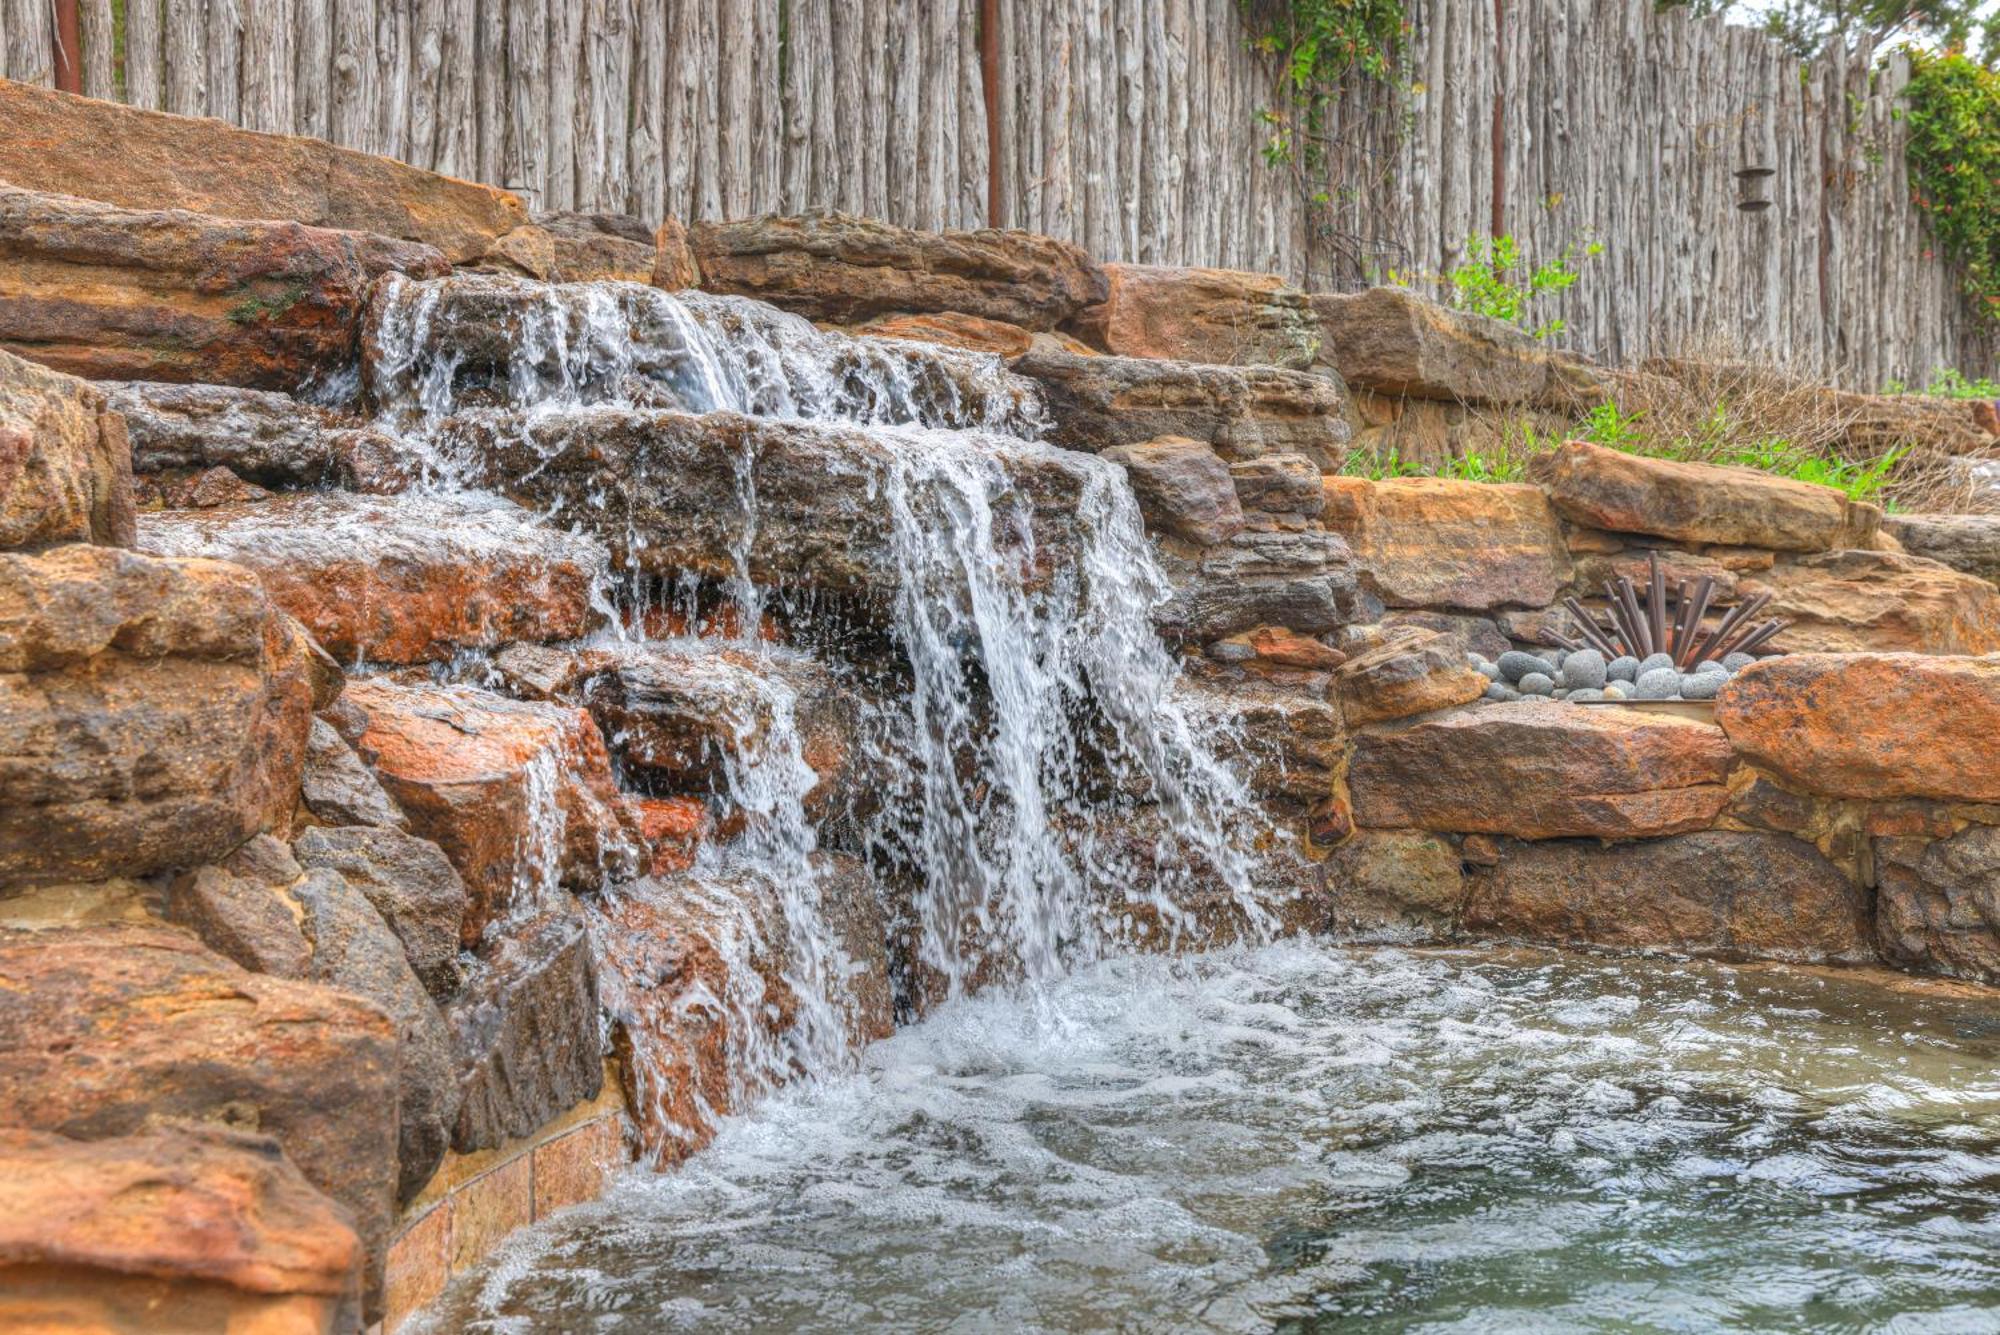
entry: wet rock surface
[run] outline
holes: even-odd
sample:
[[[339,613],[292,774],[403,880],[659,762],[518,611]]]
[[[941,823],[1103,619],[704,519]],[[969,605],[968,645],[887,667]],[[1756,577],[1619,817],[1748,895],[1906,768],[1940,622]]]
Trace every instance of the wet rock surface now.
[[[462,924],[470,902],[460,877],[436,844],[392,828],[372,827],[312,828],[302,831],[292,846],[302,868],[336,872],[370,903],[399,941],[411,968],[433,998],[442,1002],[455,994],[463,978],[459,957]]]
[[[133,469],[141,474],[224,467],[243,479],[269,487],[338,486],[363,493],[400,492],[423,471],[423,459],[404,443],[345,414],[295,399],[289,394],[221,385],[112,380],[102,385],[108,405],[123,417],[131,444]]]
[[[207,510],[147,513],[139,525],[140,548],[156,554],[228,560],[256,571],[273,600],[307,627],[324,648],[343,662],[413,663],[448,659],[459,650],[492,648],[514,640],[575,637],[590,629],[597,615],[592,605],[593,581],[606,565],[606,551],[588,537],[560,530],[513,506],[485,499],[420,496],[373,497],[320,491]]]
[[[2000,828],[1979,824],[1936,842],[1898,836],[1876,840],[1878,942],[1884,958],[1903,967],[2000,985]]]
[[[1366,618],[1369,607],[1353,572],[1345,542],[1323,531],[1272,531],[1246,530],[1222,544],[1187,555],[1172,551],[1162,552],[1161,563],[1175,589],[1174,596],[1154,613],[1156,622],[1168,635],[1198,641],[1218,639],[1260,626],[1276,625],[1307,635],[1323,633]]]
[[[1571,563],[1554,511],[1540,487],[1421,478],[1374,480],[1331,476],[1324,481],[1326,527],[1346,539],[1360,571],[1389,607],[1485,610],[1506,606],[1542,607],[1552,603],[1572,579]]]
[[[366,826],[403,829],[407,822],[382,787],[379,781],[332,724],[320,718],[314,718],[308,736],[305,763],[301,780],[301,801],[314,817],[332,826]]]
[[[72,541],[127,546],[132,544],[134,503],[131,454],[123,422],[99,388],[0,351],[0,549],[39,549]]]
[[[1456,930],[1465,894],[1460,852],[1442,835],[1419,831],[1362,830],[1333,850],[1325,862],[1332,904],[1327,930],[1371,939],[1383,936],[1392,939],[1447,937]]]

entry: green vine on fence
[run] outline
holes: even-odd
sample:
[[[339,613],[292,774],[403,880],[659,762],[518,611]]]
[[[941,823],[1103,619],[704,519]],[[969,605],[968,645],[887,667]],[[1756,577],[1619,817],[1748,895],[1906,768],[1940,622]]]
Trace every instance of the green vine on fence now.
[[[1280,96],[1286,106],[1263,109],[1262,118],[1271,131],[1263,152],[1271,166],[1289,162],[1309,166],[1339,84],[1352,72],[1385,82],[1393,78],[1404,47],[1405,19],[1400,0],[1238,0],[1254,48],[1276,61]]]
[[[1927,53],[1913,52],[1913,75],[1907,90],[1907,115],[1911,131],[1907,149],[1916,205],[1925,212],[1944,251],[1965,269],[1965,290],[1985,320],[2000,325],[2000,71],[1984,68],[1962,52]]]

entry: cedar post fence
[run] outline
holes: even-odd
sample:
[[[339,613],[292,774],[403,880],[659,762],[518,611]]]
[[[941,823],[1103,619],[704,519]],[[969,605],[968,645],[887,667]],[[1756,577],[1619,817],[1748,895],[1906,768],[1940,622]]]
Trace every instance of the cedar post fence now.
[[[1276,71],[1248,48],[1237,0],[122,0],[0,0],[0,69],[9,77],[265,130],[311,135],[517,190],[535,207],[705,219],[830,206],[924,228],[1018,225],[1075,241],[1102,258],[1262,269],[1321,290],[1449,269],[1471,236],[1509,231],[1536,260],[1596,240],[1604,254],[1559,301],[1571,346],[1627,362],[1709,335],[1869,388],[1951,367],[1991,374],[1997,353],[1912,205],[1897,107],[1909,70],[1902,55],[1842,50],[1802,63],[1754,31],[1633,0],[1408,0],[1412,29],[1404,88],[1357,83],[1336,104],[1322,162],[1309,177],[1263,160]],[[1773,207],[1755,215],[1735,210],[1735,171],[1773,167]]]

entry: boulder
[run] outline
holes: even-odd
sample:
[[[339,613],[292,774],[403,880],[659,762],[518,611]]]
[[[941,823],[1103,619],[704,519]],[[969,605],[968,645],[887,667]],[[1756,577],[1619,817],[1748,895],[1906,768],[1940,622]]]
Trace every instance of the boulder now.
[[[1332,902],[1330,929],[1341,934],[1398,939],[1447,937],[1456,929],[1465,893],[1460,854],[1444,836],[1420,831],[1362,830],[1327,854],[1324,864]]]
[[[364,826],[406,828],[406,821],[373,774],[334,727],[323,719],[315,718],[309,733],[300,795],[305,806],[314,817],[333,826]]]
[[[854,334],[883,338],[891,338],[993,354],[1010,361],[1025,354],[1033,344],[1033,334],[1019,326],[953,311],[923,314],[902,314],[879,316],[853,329]]]
[[[469,900],[461,926],[461,943],[474,946],[490,922],[545,902],[558,884],[589,890],[637,870],[644,852],[634,824],[613,782],[603,738],[587,712],[554,704],[518,701],[467,686],[404,686],[378,679],[352,683],[343,697],[366,714],[365,730],[351,740],[408,818],[411,832],[440,846],[462,877]]]
[[[1191,438],[1211,445],[1224,459],[1234,461],[1269,454],[1301,454],[1326,471],[1344,458],[1349,437],[1342,386],[1330,377],[1270,367],[1231,367],[1130,357],[1094,357],[1038,348],[1013,363],[1015,373],[1039,382],[1052,425],[1047,438],[1067,448],[1095,453],[1120,445],[1133,445],[1168,436]]]
[[[961,484],[952,465],[976,458],[980,468],[1005,474],[1008,496],[995,509],[993,541],[1004,556],[1019,557],[1029,584],[1037,588],[1076,558],[1076,506],[1098,465],[1047,447],[1000,436],[931,437],[932,449],[852,426],[740,416],[600,408],[540,413],[529,419],[472,415],[459,419],[466,434],[489,433],[481,453],[493,484],[520,502],[597,534],[623,563],[670,576],[691,570],[722,581],[737,577],[736,551],[754,517],[744,513],[741,488],[752,487],[757,505],[746,554],[749,576],[760,584],[814,587],[847,594],[886,593],[900,584],[892,507],[884,503],[884,488],[903,489],[913,509],[926,513]]]
[[[1742,579],[1738,590],[1742,597],[1769,590],[1774,596],[1762,614],[1790,622],[1768,645],[1783,652],[1852,652],[1954,654],[1983,654],[2000,651],[2000,590],[1984,579],[1921,557],[1884,552],[1847,550],[1781,560],[1771,571]]]
[[[108,405],[123,417],[131,444],[133,470],[146,474],[225,467],[238,476],[268,487],[289,488],[335,486],[354,491],[382,493],[401,491],[424,472],[424,461],[405,443],[348,415],[300,401],[287,394],[222,385],[113,380],[102,384]]]
[[[1367,724],[1409,717],[1477,700],[1485,693],[1490,680],[1468,665],[1463,643],[1447,632],[1408,626],[1386,630],[1379,644],[1356,653],[1335,670],[1335,695],[1348,727],[1355,730]]]
[[[1229,466],[1205,443],[1181,437],[1165,437],[1154,441],[1108,448],[1101,456],[1123,468],[1150,530],[1166,532],[1201,546],[1211,546],[1227,540],[1243,527],[1243,511]]]
[[[2000,583],[2000,515],[1938,514],[1889,514],[1882,521],[1884,531],[1894,537],[1908,554],[1932,560],[1989,582]]]
[[[1286,531],[1245,530],[1224,543],[1191,556],[1162,551],[1161,563],[1175,589],[1173,597],[1155,611],[1155,621],[1164,634],[1204,644],[1260,626],[1280,626],[1305,635],[1318,635],[1368,617],[1368,609],[1352,569],[1347,547],[1337,536],[1316,530]]]
[[[556,282],[625,281],[650,284],[661,257],[655,231],[638,218],[625,215],[579,212],[536,214],[531,225],[500,239],[493,252],[535,278]]]
[[[1867,799],[1925,798],[1976,803],[2000,802],[2000,658],[1968,659],[1907,654],[1875,655],[1794,654],[1745,666],[1720,692],[1714,716],[1738,754],[1798,789],[1831,797]]]
[[[817,212],[788,217],[771,215],[745,220],[694,224],[689,237],[703,287],[710,291],[753,297],[815,320],[847,324],[890,313],[960,312],[1036,330],[1053,329],[1105,295],[1104,277],[1090,259],[1074,245],[1028,232],[998,229],[926,232],[846,214]]]
[[[1532,840],[1576,836],[1636,838],[1707,828],[1727,805],[1726,776],[1731,756],[1729,739],[1714,725],[1676,717],[1523,700],[1488,705],[1392,729],[1371,730],[1358,736],[1348,774],[1356,821],[1363,827],[1494,833]]]
[[[358,1326],[359,1241],[340,1209],[307,1182],[270,1137],[213,1128],[176,1126],[88,1142],[31,1130],[0,1129],[0,1327],[18,1331],[186,1332],[333,1332]]]
[[[1684,542],[1759,547],[1782,551],[1817,552],[1840,546],[1860,546],[1872,507],[1858,507],[1833,488],[1775,476],[1753,469],[1645,457],[1580,441],[1571,441],[1530,461],[1529,477],[1546,489],[1556,509],[1576,524],[1625,533],[1648,534]]]
[[[310,976],[313,949],[302,930],[298,906],[260,878],[211,865],[176,879],[165,900],[168,919],[189,928],[212,950],[249,971],[299,980]]]
[[[1320,343],[1316,319],[1305,294],[1274,275],[1223,269],[1108,263],[1102,266],[1108,289],[1105,299],[1077,314],[1068,329],[1092,346],[1117,356],[1230,365],[1253,364],[1303,370],[1312,365]]]
[[[2000,985],[2000,828],[1974,824],[1951,837],[1934,841],[1899,837],[1878,839],[1875,844],[1877,881],[1876,920],[1879,947],[1885,959],[1904,968]]]
[[[1865,962],[1873,955],[1866,893],[1809,844],[1778,834],[1710,831],[1608,846],[1592,842],[1506,843],[1495,866],[1469,866],[1463,921],[1468,930],[1556,944],[1671,950],[1730,957],[1811,962]]]
[[[294,222],[234,221],[179,211],[135,211],[85,199],[0,187],[0,348],[85,378],[212,382],[288,391],[350,364],[357,353],[360,322],[370,282],[391,270],[429,277],[444,272],[445,260],[429,247],[366,233],[309,227]]]
[[[1527,404],[1541,401],[1556,381],[1555,358],[1529,335],[1513,325],[1443,306],[1405,289],[1384,286],[1349,294],[1314,293],[1310,306],[1320,325],[1320,361],[1336,368],[1346,382],[1381,394],[1472,403]]]
[[[182,209],[234,219],[283,219],[319,227],[369,232],[435,246],[452,264],[477,259],[501,236],[528,221],[519,199],[505,191],[429,172],[389,158],[334,146],[322,140],[247,131],[213,119],[185,117],[58,93],[21,83],[0,84],[0,121],[9,131],[0,143],[0,180],[28,189],[85,197],[134,209]]]
[[[559,529],[510,504],[483,498],[411,494],[389,497],[313,491],[207,510],[146,513],[138,524],[140,549],[166,556],[203,557],[234,562],[257,572],[273,601],[304,624],[322,646],[342,661],[399,664],[447,660],[464,649],[490,649],[517,639],[571,639],[594,627],[593,582],[606,567],[607,553],[593,538]]]
[[[288,822],[297,800],[317,675],[307,643],[295,624],[275,609],[251,573],[214,561],[161,559],[110,547],[72,545],[35,556],[0,554],[0,887],[34,881],[96,881],[210,864],[253,835]]]
[[[687,228],[679,219],[668,216],[654,232],[655,260],[650,280],[651,286],[674,292],[699,287],[700,276]]]
[[[1739,593],[1739,573],[1712,555],[1660,549],[1657,553],[1642,549],[1629,549],[1614,553],[1586,553],[1575,556],[1573,563],[1575,585],[1585,597],[1601,595],[1603,585],[1625,578],[1631,579],[1636,589],[1646,590],[1650,579],[1651,557],[1657,554],[1667,589],[1674,590],[1682,580],[1695,584],[1705,577],[1715,581],[1711,597],[1717,603],[1736,601]],[[1600,607],[1609,607],[1599,599]]]
[[[438,845],[395,828],[343,827],[302,830],[292,848],[303,869],[335,871],[371,905],[398,940],[414,974],[433,998],[442,1002],[456,994],[464,976],[459,957],[463,921],[470,903],[461,879]]]
[[[1250,795],[1289,819],[1301,817],[1332,796],[1347,742],[1340,711],[1321,696],[1261,684],[1241,683],[1225,689],[1206,688],[1183,681],[1176,694],[1192,716],[1205,723],[1213,754],[1243,780]]]
[[[396,1085],[397,1037],[393,1023],[376,1005],[327,986],[248,973],[211,953],[184,932],[161,927],[119,925],[32,932],[0,931],[0,990],[12,999],[0,1011],[0,1124],[94,1140],[135,1135],[163,1122],[184,1121],[251,1127],[276,1139],[306,1179],[348,1211],[367,1255],[363,1292],[375,1292],[394,1216],[397,1170]]]
[[[74,541],[126,546],[132,544],[134,503],[131,456],[124,423],[96,387],[0,351],[0,549],[38,549]]]
[[[1280,526],[1317,520],[1326,506],[1320,468],[1303,455],[1274,454],[1231,463],[1228,467],[1239,500],[1244,509],[1260,516],[1277,517]]]
[[[1347,541],[1364,578],[1388,606],[1485,611],[1505,606],[1539,608],[1553,603],[1572,578],[1571,562],[1554,512],[1539,488],[1523,485],[1478,483],[1434,478],[1370,479],[1330,476],[1324,480],[1324,524]]]
[[[531,919],[510,923],[482,948],[466,987],[448,1009],[459,1098],[451,1145],[460,1153],[496,1148],[511,1138],[527,1136],[568,1109],[598,1095],[605,1070],[600,1044],[596,970],[583,919],[567,904]]]

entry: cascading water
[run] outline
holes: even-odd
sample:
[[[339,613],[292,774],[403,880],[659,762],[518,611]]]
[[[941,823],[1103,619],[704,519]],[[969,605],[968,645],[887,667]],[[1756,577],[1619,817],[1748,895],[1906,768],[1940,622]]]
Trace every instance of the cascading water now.
[[[449,490],[486,483],[496,430],[522,440],[539,425],[568,422],[587,440],[599,414],[738,414],[779,422],[840,424],[864,432],[871,451],[854,461],[886,518],[893,583],[882,628],[900,660],[871,737],[883,790],[854,844],[887,877],[912,881],[913,965],[931,975],[933,997],[956,994],[981,977],[1045,979],[1101,953],[1135,911],[1173,935],[1188,926],[1187,891],[1220,889],[1249,936],[1269,928],[1244,848],[1264,823],[1172,693],[1177,671],[1149,619],[1168,589],[1117,468],[1043,444],[1037,395],[990,356],[831,333],[753,302],[613,283],[555,286],[503,278],[462,278],[426,283],[392,280],[377,299],[368,335],[367,390],[382,418],[424,458],[429,488]],[[825,858],[803,796],[816,779],[798,744],[795,701],[775,674],[743,673],[747,724],[725,758],[719,795],[743,822],[725,854],[709,850],[695,877],[738,877],[772,888],[783,907],[783,984],[800,1002],[788,1031],[769,1036],[753,1017],[769,1005],[753,961],[750,921],[722,934],[741,945],[730,971],[737,994],[693,1002],[739,1017],[730,1027],[740,1100],[795,1073],[828,1070],[847,1050],[832,983],[848,965],[827,923]],[[767,610],[804,622],[812,592],[767,588],[751,575],[761,543],[761,458],[749,436],[728,461],[737,515],[727,554],[737,653],[771,654],[758,635]],[[1036,550],[1035,498],[1023,494],[1019,472],[1027,464],[1059,474],[1074,500],[1061,557]],[[604,600],[620,611],[608,639],[634,643],[662,585],[694,602],[695,580],[607,579]],[[617,526],[601,489],[549,522],[587,525],[625,552],[642,552],[661,535]],[[608,894],[657,894],[647,882]]]

